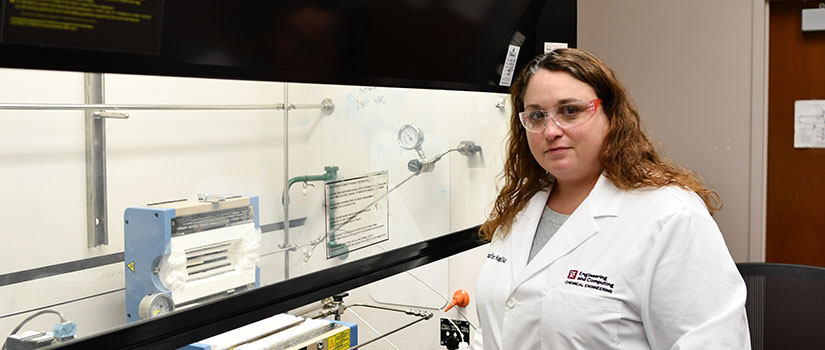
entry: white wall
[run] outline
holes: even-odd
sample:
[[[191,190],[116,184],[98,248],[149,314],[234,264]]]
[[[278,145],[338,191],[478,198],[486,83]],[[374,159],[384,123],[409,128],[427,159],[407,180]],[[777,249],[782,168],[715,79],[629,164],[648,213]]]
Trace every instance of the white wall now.
[[[636,101],[649,135],[659,143],[663,154],[700,174],[722,199],[723,209],[714,216],[736,261],[761,260],[761,243],[762,151],[764,140],[762,133],[764,93],[762,89],[764,77],[764,2],[749,0],[722,1],[710,0],[684,1],[624,1],[580,0],[578,15],[578,46],[594,53],[613,67]]]
[[[1,147],[0,190],[4,195],[4,200],[0,202],[4,226],[3,239],[7,242],[14,242],[14,249],[33,254],[0,254],[0,267],[6,271],[15,271],[42,265],[49,265],[84,256],[85,251],[78,251],[81,246],[85,249],[85,241],[79,241],[67,248],[56,244],[43,244],[47,242],[58,242],[69,236],[66,232],[73,231],[85,232],[85,209],[76,199],[85,197],[84,125],[82,112],[56,111],[46,113],[35,111],[0,111],[0,143]],[[0,69],[0,98],[5,102],[29,101],[33,103],[75,103],[83,100],[83,79],[81,74],[53,72]],[[60,219],[44,220],[43,213],[59,213]],[[63,179],[59,182],[52,180],[58,175]]]

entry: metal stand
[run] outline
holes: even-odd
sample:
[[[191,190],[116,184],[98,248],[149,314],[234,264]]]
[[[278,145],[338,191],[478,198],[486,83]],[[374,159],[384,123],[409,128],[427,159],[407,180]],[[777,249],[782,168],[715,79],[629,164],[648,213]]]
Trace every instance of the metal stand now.
[[[290,227],[289,216],[289,206],[290,200],[288,191],[289,187],[288,181],[289,177],[289,147],[288,139],[289,111],[288,89],[289,85],[288,83],[284,83],[283,92],[283,97],[286,108],[283,109],[283,128],[284,132],[283,137],[284,161],[284,192],[282,200],[283,204],[284,225],[283,232],[283,247],[289,247],[289,231]],[[284,250],[284,280],[289,279],[289,267],[290,263],[289,258],[289,250]]]

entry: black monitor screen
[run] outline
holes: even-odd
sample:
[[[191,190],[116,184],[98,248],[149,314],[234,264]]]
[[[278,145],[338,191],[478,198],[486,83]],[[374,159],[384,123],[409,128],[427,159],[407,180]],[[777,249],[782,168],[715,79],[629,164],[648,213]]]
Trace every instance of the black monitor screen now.
[[[252,2],[248,1],[145,0],[95,1],[5,0],[0,8],[0,66],[10,67],[279,81],[433,88],[490,91],[506,91],[506,84],[501,78],[544,49],[543,42],[561,42],[575,47],[576,31],[576,0],[570,0],[300,0]],[[506,61],[514,46],[519,50],[516,60]]]

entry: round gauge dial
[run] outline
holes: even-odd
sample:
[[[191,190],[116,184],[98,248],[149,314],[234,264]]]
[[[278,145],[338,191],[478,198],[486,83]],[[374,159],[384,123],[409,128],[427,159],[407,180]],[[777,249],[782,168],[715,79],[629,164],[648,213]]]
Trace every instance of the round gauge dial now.
[[[399,130],[398,135],[398,140],[399,144],[402,148],[410,150],[417,149],[420,147],[423,141],[423,134],[418,128],[413,125],[408,124],[404,126]]]
[[[169,295],[162,293],[154,293],[144,297],[139,304],[139,315],[140,319],[153,318],[170,312],[174,310],[174,303],[172,299]]]

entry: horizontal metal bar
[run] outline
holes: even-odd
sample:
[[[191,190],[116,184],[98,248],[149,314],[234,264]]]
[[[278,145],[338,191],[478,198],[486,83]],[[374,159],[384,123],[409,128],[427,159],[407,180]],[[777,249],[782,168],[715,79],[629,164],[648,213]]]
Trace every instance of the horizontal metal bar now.
[[[285,104],[235,105],[185,105],[141,104],[47,104],[3,103],[0,106],[0,110],[91,110],[95,111],[110,110],[283,110]],[[316,108],[321,108],[318,104]]]
[[[318,104],[290,104],[290,109],[319,109],[324,107],[324,105]]]
[[[79,104],[61,104],[39,103],[0,103],[0,110],[65,110],[104,111],[127,110],[284,110],[285,103],[271,104],[246,104],[208,105],[186,104]],[[320,109],[327,113],[331,113],[335,106],[330,98],[324,98],[320,104],[289,104],[288,109]]]
[[[129,115],[124,113],[112,112],[94,112],[94,117],[99,118],[123,119],[128,119]]]
[[[354,307],[362,307],[371,308],[389,311],[404,313],[405,313],[409,310],[395,308],[387,307],[376,305],[367,304],[359,303],[353,303],[355,304],[346,305],[345,303],[345,309],[351,308]]]
[[[265,233],[274,231],[283,230],[284,228],[284,222],[282,221],[268,224],[264,224],[260,225],[262,233]],[[307,219],[308,218],[304,217],[299,218],[289,219],[289,227],[296,227],[304,225]]]
[[[329,98],[324,98],[320,104],[288,104],[288,109],[320,109],[327,114],[331,114],[334,110],[334,105],[333,101]]]

